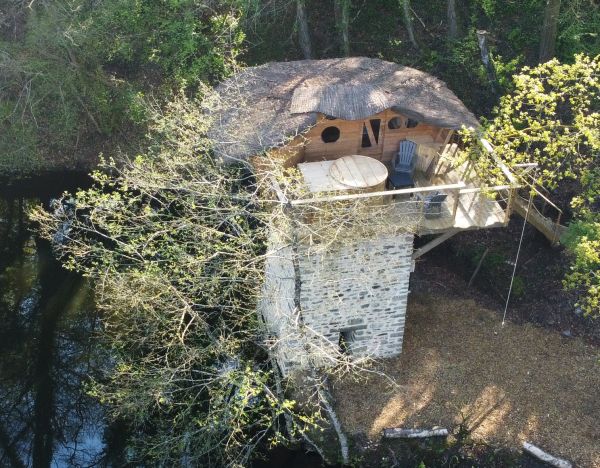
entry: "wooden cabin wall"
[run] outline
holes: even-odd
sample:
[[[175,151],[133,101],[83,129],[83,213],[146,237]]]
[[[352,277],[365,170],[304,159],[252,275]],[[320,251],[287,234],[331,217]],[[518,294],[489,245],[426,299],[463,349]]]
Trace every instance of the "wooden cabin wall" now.
[[[328,119],[322,116],[316,125],[305,134],[306,139],[305,150],[305,162],[311,162],[325,160],[331,160],[346,155],[357,154],[361,143],[363,121],[350,121],[339,119]],[[340,131],[340,137],[336,142],[328,143],[323,142],[321,136],[323,130],[330,126],[337,127]]]
[[[437,127],[421,122],[414,128],[406,128],[407,117],[388,110],[386,112],[385,133],[382,154],[380,159],[384,162],[388,162],[392,160],[398,149],[399,144],[401,140],[412,140],[419,144],[434,143],[434,139],[439,133],[441,129]],[[392,119],[398,117],[403,123],[402,127],[397,129],[389,129],[388,122]],[[440,144],[444,142],[441,140]]]
[[[391,160],[396,152],[400,141],[406,139],[412,140],[420,144],[433,143],[438,136],[438,143],[443,143],[444,132],[440,132],[441,128],[420,122],[415,128],[406,128],[407,117],[389,110],[385,110],[364,120],[350,121],[339,119],[328,119],[324,116],[320,117],[316,125],[305,134],[306,142],[305,147],[304,162],[309,162],[336,159],[345,155],[358,154],[364,154],[386,162]],[[361,148],[363,124],[373,119],[381,119],[379,141],[377,148]],[[324,129],[331,126],[336,127],[340,130],[340,137],[336,142],[328,143],[323,142],[321,135]],[[388,126],[388,122],[397,116],[403,124],[401,128],[391,130]]]

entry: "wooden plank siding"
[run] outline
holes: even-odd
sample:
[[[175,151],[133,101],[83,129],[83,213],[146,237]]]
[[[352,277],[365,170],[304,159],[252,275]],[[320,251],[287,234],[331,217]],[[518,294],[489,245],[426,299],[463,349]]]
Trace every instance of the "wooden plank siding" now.
[[[306,139],[305,147],[304,162],[310,162],[336,159],[343,156],[354,154],[368,155],[384,162],[390,162],[397,151],[399,142],[405,139],[413,140],[422,147],[430,147],[436,151],[445,143],[451,131],[422,123],[413,128],[406,128],[407,117],[389,110],[385,110],[366,119],[352,121],[337,119],[330,119],[323,115],[318,118],[317,124],[304,135]],[[331,126],[340,129],[340,137],[336,142],[328,143],[323,142],[321,135],[324,129]],[[376,143],[369,121],[380,119],[380,129],[379,136]],[[372,146],[367,148],[362,148],[363,124],[367,127]],[[397,117],[402,122],[401,128],[393,129],[388,128],[388,121]]]

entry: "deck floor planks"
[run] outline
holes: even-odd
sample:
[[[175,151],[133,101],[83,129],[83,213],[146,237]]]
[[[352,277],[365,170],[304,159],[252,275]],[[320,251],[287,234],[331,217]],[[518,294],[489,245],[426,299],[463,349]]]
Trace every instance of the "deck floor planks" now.
[[[446,200],[442,207],[442,214],[439,218],[431,219],[424,218],[420,225],[419,233],[425,234],[448,230],[452,228],[461,229],[469,229],[499,227],[504,226],[505,216],[505,211],[499,203],[479,193],[460,194],[456,215],[453,223],[451,210],[454,207],[456,192],[449,192]],[[450,170],[444,173],[439,173],[429,182],[421,172],[416,174],[415,183],[416,187],[422,187],[434,185],[453,184],[463,179],[455,170]],[[468,188],[477,188],[473,181],[463,180]]]
[[[398,224],[411,224],[416,226],[417,234],[422,235],[439,233],[452,229],[459,229],[463,230],[505,226],[506,213],[500,204],[481,193],[471,193],[461,194],[454,220],[451,213],[455,203],[456,192],[447,192],[447,198],[442,207],[442,215],[438,218],[428,219],[423,216],[421,204],[415,199],[407,196],[397,197],[392,201],[394,208],[391,215]],[[308,185],[311,192],[319,192],[323,191],[332,193],[338,190],[348,191],[348,187],[338,182],[329,174],[329,170],[334,161],[322,161],[315,163],[298,165]],[[418,170],[415,176],[415,187],[428,187],[437,185],[454,184],[462,180],[467,188],[478,188],[476,182],[472,180],[463,180],[461,170],[450,169],[442,163],[432,180],[428,180],[423,172]]]

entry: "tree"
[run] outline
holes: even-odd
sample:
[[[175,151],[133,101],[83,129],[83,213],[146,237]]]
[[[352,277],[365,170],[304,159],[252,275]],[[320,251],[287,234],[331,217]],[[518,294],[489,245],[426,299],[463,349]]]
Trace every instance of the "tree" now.
[[[600,314],[600,221],[597,213],[593,215],[580,215],[580,219],[570,225],[570,229],[563,241],[573,254],[573,262],[571,266],[571,270],[566,276],[564,283],[567,288],[583,291],[585,295],[580,299],[579,306],[584,313],[597,318]],[[596,179],[600,178],[597,174]]]
[[[298,30],[298,37],[301,50],[305,59],[311,59],[313,55],[308,23],[305,1],[303,0],[296,0],[296,26]]]
[[[544,11],[544,18],[541,32],[539,56],[539,61],[543,63],[554,57],[555,53],[557,30],[561,1],[559,0],[546,0],[546,5]]]
[[[565,286],[581,291],[579,304],[588,315],[600,315],[600,262],[598,258],[598,245],[600,237],[600,216],[598,212],[598,204],[600,200],[600,172],[599,168],[600,136],[600,56],[592,58],[577,54],[574,64],[562,64],[555,59],[534,68],[524,68],[521,74],[514,76],[514,92],[503,97],[486,134],[495,146],[497,154],[510,165],[533,161],[539,164],[538,183],[554,190],[563,179],[573,179],[578,181],[581,187],[580,192],[570,203],[576,217],[564,242],[571,248],[574,260],[571,271],[565,281]]]
[[[600,27],[600,3],[593,0],[569,0],[571,1],[561,3],[558,25],[558,33],[561,41],[557,44],[557,56],[561,59],[568,60],[577,53],[583,53],[593,56],[600,53],[600,36],[596,33]]]
[[[95,286],[95,296],[103,317],[100,338],[113,364],[91,390],[116,418],[125,419],[133,428],[128,447],[133,462],[161,465],[220,466],[245,466],[256,450],[301,437],[319,450],[309,432],[326,422],[321,407],[337,431],[339,426],[327,397],[327,379],[315,369],[303,390],[317,398],[298,405],[290,397],[291,382],[283,382],[267,351],[275,339],[267,335],[256,312],[264,282],[264,270],[270,227],[287,219],[286,206],[259,198],[258,193],[266,189],[244,164],[224,164],[211,154],[211,141],[205,135],[209,120],[200,104],[180,96],[154,119],[145,149],[133,161],[122,156],[125,166],[109,162],[94,175],[95,187],[58,201],[53,211],[36,210],[32,218],[39,223],[41,233],[54,243],[56,252],[66,267],[88,276]],[[368,359],[353,360],[338,349],[337,343],[319,342],[309,352],[333,366],[329,372],[345,373],[361,368]],[[347,455],[345,439],[340,430],[339,437],[342,455]],[[327,229],[339,229],[340,223],[332,219]],[[277,336],[279,340],[291,339],[295,337]]]
[[[456,0],[447,0],[447,11],[448,33],[448,39],[456,39],[458,35],[458,26],[456,8]]]
[[[285,437],[278,427],[285,416],[291,417],[291,436],[311,425],[311,418],[302,414],[278,389],[261,342],[255,303],[262,281],[262,259],[265,232],[259,202],[243,166],[222,167],[211,157],[207,140],[197,136],[205,126],[200,106],[181,98],[154,122],[147,152],[121,168],[109,162],[103,171],[94,174],[96,186],[59,202],[54,212],[37,211],[34,216],[46,238],[52,239],[66,266],[87,276],[95,283],[98,305],[103,313],[103,343],[115,364],[105,378],[97,381],[93,393],[117,416],[130,420],[134,429],[130,447],[133,459],[165,465],[221,466],[246,463],[256,447],[281,442]]]
[[[118,0],[107,0],[101,3],[101,7],[92,10],[83,17],[85,30],[79,33],[89,49],[98,48],[103,62],[117,68],[126,76],[143,72],[158,72],[161,79],[171,83],[185,81],[188,86],[198,82],[213,83],[230,74],[236,67],[241,45],[245,37],[240,25],[240,18],[248,7],[245,3],[237,0],[223,0],[216,2],[205,0],[189,0],[162,2],[151,1],[132,4]]]
[[[416,49],[420,48],[419,47],[415,37],[413,23],[412,10],[411,12],[410,0],[400,0],[403,14],[403,19],[409,39],[412,45]]]
[[[96,161],[95,155],[113,142],[110,138],[117,137],[119,144],[129,139],[122,136],[128,132],[143,135],[146,111],[145,92],[151,93],[157,101],[184,82],[189,86],[201,82],[213,82],[232,72],[244,37],[237,20],[242,15],[237,1],[208,2],[201,0],[186,0],[179,2],[145,2],[131,3],[118,0],[108,0],[92,5],[82,0],[40,1],[30,2],[10,2],[10,17],[4,22],[0,12],[0,145],[0,173],[31,173],[38,170],[92,167]]]
[[[350,56],[349,30],[349,17],[351,4],[351,0],[334,0],[334,8],[341,49],[344,56]]]
[[[495,66],[489,49],[487,40],[488,32],[484,30],[477,30],[476,34],[477,36],[477,41],[479,46],[481,58],[483,64],[493,93],[497,93],[498,89],[498,84]]]

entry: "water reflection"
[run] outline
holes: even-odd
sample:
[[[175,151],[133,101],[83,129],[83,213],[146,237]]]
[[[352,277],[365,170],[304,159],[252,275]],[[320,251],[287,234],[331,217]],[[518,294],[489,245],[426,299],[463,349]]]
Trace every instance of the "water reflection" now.
[[[85,394],[85,383],[99,369],[103,360],[92,338],[98,324],[90,290],[79,276],[64,271],[52,257],[49,247],[31,233],[26,214],[31,204],[40,202],[35,199],[9,195],[0,199],[0,466],[86,466],[103,465],[107,463],[104,451],[105,426],[102,409],[97,402]]]

